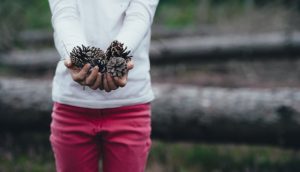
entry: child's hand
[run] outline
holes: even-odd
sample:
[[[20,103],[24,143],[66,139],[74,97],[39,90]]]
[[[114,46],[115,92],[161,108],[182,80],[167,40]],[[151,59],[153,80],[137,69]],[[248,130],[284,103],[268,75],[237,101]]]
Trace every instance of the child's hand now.
[[[79,69],[72,65],[70,58],[67,58],[64,62],[65,65],[69,70],[71,74],[73,80],[83,86],[88,86],[92,89],[94,90],[98,89],[101,84],[102,86],[102,75],[99,71],[99,69],[97,66],[92,69],[90,73],[89,72],[90,68],[90,64],[85,64],[83,68],[81,69]]]
[[[81,69],[78,68],[72,65],[70,58],[67,58],[64,62],[65,66],[69,69],[70,72],[73,80],[83,86],[88,86],[95,91],[98,87],[100,90],[104,90],[107,92],[118,89],[120,87],[124,87],[127,83],[128,75],[128,71],[132,69],[134,66],[133,62],[131,59],[127,64],[127,70],[124,76],[122,77],[114,77],[114,78],[108,73],[102,74],[99,72],[99,68],[97,66],[92,69],[90,73],[89,72],[90,68],[90,64],[85,64],[83,68]]]
[[[127,70],[124,76],[122,77],[114,77],[114,80],[116,84],[117,85],[121,87],[124,87],[127,83],[128,75],[128,71],[132,69],[133,69],[134,65],[133,61],[131,60],[127,62]]]
[[[109,91],[114,90],[120,87],[124,87],[127,83],[128,75],[128,71],[132,69],[133,69],[134,65],[133,61],[131,59],[127,64],[127,70],[124,76],[122,77],[113,77],[108,73],[104,74],[103,83],[104,84],[99,86],[101,87],[99,87],[102,91],[103,89],[107,92],[111,92]]]
[[[120,87],[118,86],[117,86],[113,79],[109,73],[104,73],[103,76],[103,82],[99,85],[99,89],[101,90],[105,90],[106,92],[110,92],[112,90],[116,90],[116,89]]]

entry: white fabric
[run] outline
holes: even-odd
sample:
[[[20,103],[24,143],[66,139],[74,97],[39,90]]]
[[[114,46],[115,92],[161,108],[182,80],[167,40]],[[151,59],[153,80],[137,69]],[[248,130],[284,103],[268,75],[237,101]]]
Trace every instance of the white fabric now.
[[[100,90],[93,90],[87,87],[83,90],[82,86],[72,80],[71,76],[68,70],[64,65],[62,60],[58,63],[53,83],[52,97],[54,101],[75,106],[91,108],[110,108],[149,102],[154,99],[153,93],[151,88],[149,56],[150,36],[151,32],[150,29],[158,2],[158,0],[49,0],[52,16],[52,23],[54,30],[54,35],[55,45],[62,59],[68,57],[70,52],[75,46],[86,45],[94,46],[106,50],[113,40],[117,40],[125,44],[132,53],[135,67],[129,73],[127,86],[107,93]]]

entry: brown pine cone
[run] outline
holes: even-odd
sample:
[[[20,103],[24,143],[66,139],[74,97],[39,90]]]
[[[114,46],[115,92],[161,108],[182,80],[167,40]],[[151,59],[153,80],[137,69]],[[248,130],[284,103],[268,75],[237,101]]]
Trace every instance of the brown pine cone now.
[[[124,47],[124,44],[119,42],[115,40],[111,44],[108,48],[106,52],[106,57],[107,55],[108,60],[113,57],[121,57],[125,59],[126,61],[130,60],[132,56],[129,56],[130,52],[131,51],[126,51],[127,49],[127,47]]]
[[[125,75],[127,68],[127,63],[125,59],[121,57],[114,57],[110,59],[107,64],[107,72],[111,74],[114,77],[121,77]]]
[[[76,67],[81,68],[86,64],[88,63],[91,64],[91,68],[97,66],[99,67],[99,71],[104,72],[106,71],[106,64],[107,62],[105,54],[100,48],[93,47],[87,46],[82,45],[82,47],[78,46],[73,48],[72,52],[70,54],[71,61]]]

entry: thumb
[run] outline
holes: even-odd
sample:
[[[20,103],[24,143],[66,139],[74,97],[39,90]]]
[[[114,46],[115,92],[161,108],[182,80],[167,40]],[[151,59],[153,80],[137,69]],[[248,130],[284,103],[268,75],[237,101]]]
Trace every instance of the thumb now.
[[[70,58],[66,58],[64,61],[64,65],[68,68],[71,68],[72,67],[72,63]]]
[[[134,65],[133,60],[129,60],[131,61],[127,62],[127,69],[129,70],[133,69]]]

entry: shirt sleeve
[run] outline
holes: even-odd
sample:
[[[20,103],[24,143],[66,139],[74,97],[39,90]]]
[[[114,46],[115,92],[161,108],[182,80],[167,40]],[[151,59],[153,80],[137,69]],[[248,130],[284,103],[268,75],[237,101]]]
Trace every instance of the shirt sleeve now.
[[[60,42],[56,46],[59,52],[64,52],[66,53],[60,53],[63,57],[68,57],[70,52],[75,46],[86,45],[86,41],[85,39],[83,30],[80,24],[80,21],[77,1],[75,0],[49,0],[49,3],[52,14],[52,19],[51,19],[54,31]]]
[[[116,38],[117,41],[124,43],[124,45],[128,47],[127,48],[133,52],[144,38],[147,32],[150,30],[153,19],[159,0],[131,0],[130,4],[125,13],[125,17],[122,28],[121,29]]]

